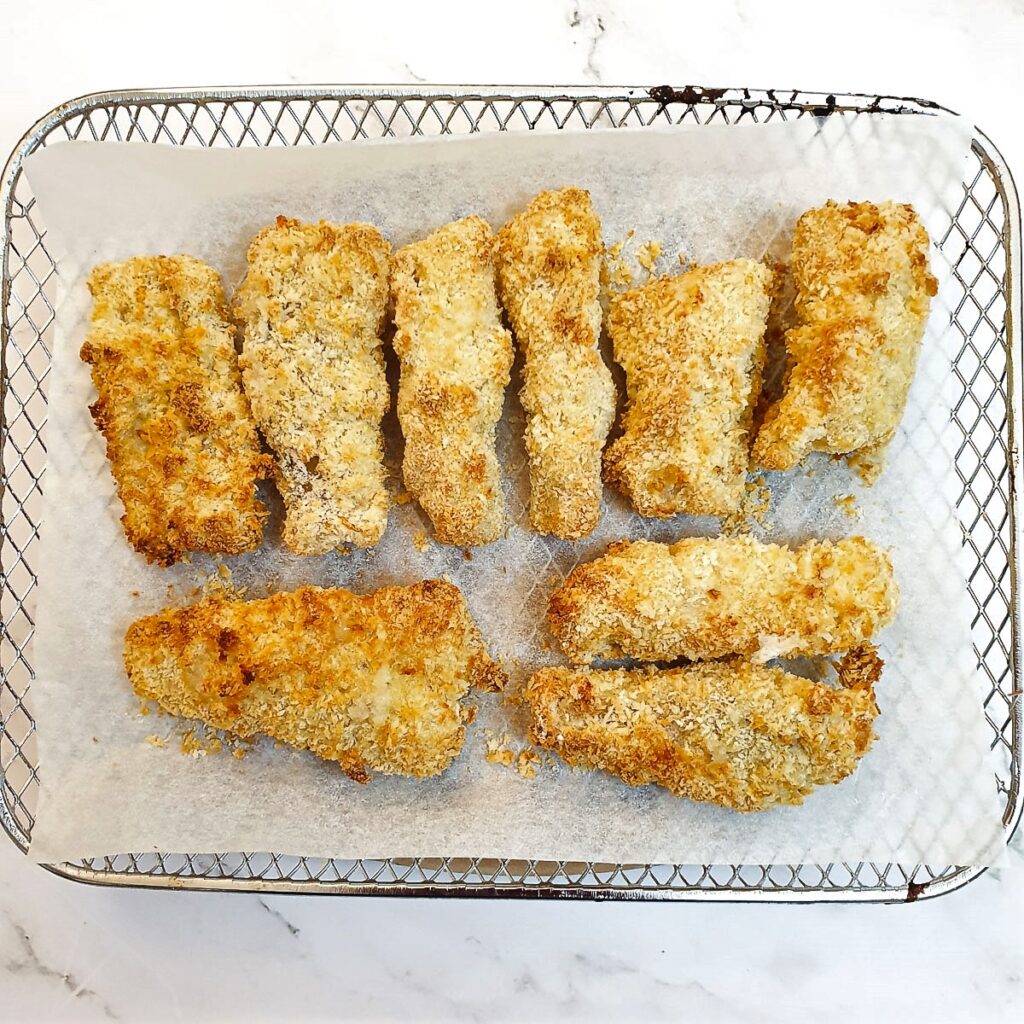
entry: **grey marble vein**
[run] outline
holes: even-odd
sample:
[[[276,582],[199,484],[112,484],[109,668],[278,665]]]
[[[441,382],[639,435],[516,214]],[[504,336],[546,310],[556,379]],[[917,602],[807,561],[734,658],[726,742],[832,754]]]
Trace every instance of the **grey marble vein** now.
[[[264,899],[258,898],[259,905],[272,917],[282,923],[293,937],[298,937],[301,933],[301,929],[290,921],[279,911],[270,906]]]
[[[57,970],[44,962],[35,949],[28,933],[5,911],[2,915],[15,936],[20,954],[8,958],[2,965],[2,971],[12,975],[28,974],[42,978],[56,980],[75,1000],[93,1000],[108,1019],[117,1020],[117,1016],[109,1005],[99,995],[96,991],[79,982],[74,973]]]
[[[586,57],[583,67],[583,73],[590,80],[600,83],[602,79],[601,71],[595,60],[598,47],[602,42],[607,31],[605,17],[596,11],[583,13],[580,5],[576,3],[571,9],[568,20],[570,29],[586,37],[587,44]],[[574,37],[572,45],[577,46],[577,41]]]

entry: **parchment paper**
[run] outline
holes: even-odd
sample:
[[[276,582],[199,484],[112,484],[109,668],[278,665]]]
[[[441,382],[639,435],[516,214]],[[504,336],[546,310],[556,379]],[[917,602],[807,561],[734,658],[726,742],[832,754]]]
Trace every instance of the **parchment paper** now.
[[[573,183],[590,189],[609,243],[636,229],[634,243],[654,238],[665,245],[658,269],[675,270],[678,254],[700,262],[743,255],[784,257],[796,216],[828,198],[911,201],[936,240],[942,238],[958,199],[970,132],[953,118],[862,116],[763,126],[532,134],[262,151],[191,151],[138,144],[65,143],[48,148],[26,163],[51,252],[59,253],[60,297],[46,433],[48,449],[32,701],[38,724],[41,793],[30,856],[46,862],[127,851],[264,851],[338,857],[472,856],[674,863],[879,861],[986,864],[1002,850],[998,807],[974,652],[952,458],[957,439],[949,414],[958,390],[949,363],[958,343],[947,325],[956,294],[944,255],[932,256],[941,284],[907,411],[879,484],[866,490],[844,466],[818,459],[812,472],[771,476],[774,499],[762,536],[781,541],[862,533],[890,547],[903,596],[897,620],[879,639],[887,668],[879,689],[878,741],[850,780],[818,791],[801,806],[747,816],[675,799],[658,788],[630,789],[607,776],[546,767],[533,781],[483,758],[489,730],[517,735],[516,715],[494,698],[484,698],[461,758],[442,778],[423,782],[380,777],[362,787],[313,757],[264,742],[244,758],[181,755],[172,718],[141,717],[121,665],[122,636],[133,619],[188,600],[216,568],[209,558],[170,570],[147,566],[126,544],[103,445],[86,411],[93,394],[87,369],[78,358],[89,309],[84,277],[94,262],[145,253],[191,252],[222,270],[229,293],[241,278],[248,239],[276,215],[376,222],[397,247],[456,217],[476,211],[498,226],[540,189]],[[466,560],[461,550],[413,541],[430,527],[414,503],[394,508],[384,541],[375,551],[300,560],[278,549],[278,520],[267,529],[267,546],[256,556],[228,560],[234,578],[253,597],[306,582],[369,589],[446,574],[462,588],[491,648],[519,686],[533,667],[557,662],[542,622],[547,595],[577,560],[595,556],[614,538],[715,533],[717,521],[688,518],[644,523],[609,492],[600,530],[578,545],[541,539],[526,529],[522,415],[512,383],[500,435],[512,524],[507,537]],[[833,502],[853,493],[863,518],[854,523]],[[392,415],[388,422],[390,462],[397,467],[401,441]],[[165,750],[145,741],[152,733],[169,737]]]

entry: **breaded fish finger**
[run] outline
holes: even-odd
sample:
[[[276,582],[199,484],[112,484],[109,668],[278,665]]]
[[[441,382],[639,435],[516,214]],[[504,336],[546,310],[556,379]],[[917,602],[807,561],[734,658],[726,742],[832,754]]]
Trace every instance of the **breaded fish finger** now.
[[[121,521],[129,543],[149,561],[168,567],[192,551],[233,555],[258,549],[267,512],[255,495],[256,481],[270,474],[271,460],[261,454],[257,432],[241,384],[232,329],[227,320],[221,279],[214,269],[190,256],[155,256],[97,265],[87,281],[94,300],[90,330],[79,355],[89,364],[99,398],[89,409],[106,442],[107,454],[124,511]]]
[[[488,223],[475,215],[443,226],[421,241],[403,247],[396,253],[393,281],[396,332],[393,346],[402,363],[397,409],[405,440],[403,474],[406,488],[420,503],[433,523],[438,541],[463,546],[481,545],[496,540],[505,526],[504,498],[495,444],[495,429],[501,414],[512,361],[510,333],[502,327],[495,289],[494,238]]]
[[[772,471],[792,468],[811,451],[869,455],[881,451],[891,439],[901,419],[915,370],[932,297],[938,286],[928,267],[928,235],[912,207],[891,203],[831,203],[807,212],[798,221],[793,245],[792,268],[797,291],[796,309],[803,323],[786,334],[789,368],[782,398],[768,410],[753,449],[754,462]]]
[[[380,343],[388,299],[390,246],[377,229],[367,224],[306,224],[280,216],[274,225],[263,229],[249,245],[247,274],[234,297],[235,316],[245,325],[241,363],[244,382],[258,425],[277,458],[276,480],[285,504],[284,545],[296,555],[317,555],[345,545],[372,546],[380,540],[387,523],[389,499],[385,486],[381,422],[390,402]]]
[[[677,796],[747,812],[783,805],[798,805],[815,787],[839,782],[853,772],[874,739],[873,723],[878,714],[873,688],[883,665],[870,649],[846,654],[838,668],[841,689],[808,680],[774,668],[737,659],[667,670],[600,671],[547,668],[533,675],[524,696],[532,717],[531,738],[538,745],[556,753],[572,766],[608,771],[633,787],[656,783]]]
[[[601,332],[600,273],[603,256],[600,220],[592,208],[589,193],[576,187],[543,192],[502,228],[497,237],[498,287],[524,359],[524,384],[520,396],[526,415],[525,441],[530,465],[530,522],[537,532],[575,540],[592,532],[599,521],[602,495],[601,454],[615,415],[616,392],[611,373],[596,349]]]
[[[626,372],[628,399],[621,437],[614,441],[605,454],[606,477],[624,492],[642,515],[666,518],[681,512],[697,515],[725,515],[738,509],[744,492],[753,410],[760,393],[765,352],[764,336],[774,283],[774,272],[761,262],[741,259],[699,268],[675,277],[663,277],[620,294],[612,301],[607,322],[616,358]]]
[[[894,619],[899,596],[888,555],[863,537],[808,542],[795,549],[742,537],[685,538],[671,545],[645,541],[613,543],[605,555],[575,568],[549,598],[549,626],[571,662],[585,663],[597,658],[627,657],[653,661],[714,659],[736,653],[764,661],[775,657],[816,655],[847,650],[864,642]]]
[[[246,738],[261,733],[338,763],[355,781],[368,781],[370,772],[428,777],[444,771],[461,750],[468,715],[460,703],[471,685],[497,689],[504,677],[490,659],[460,591],[450,583],[434,580],[360,596],[345,590],[308,587],[250,602],[212,599],[138,620],[127,631],[123,661],[135,692],[173,714],[196,719]]]

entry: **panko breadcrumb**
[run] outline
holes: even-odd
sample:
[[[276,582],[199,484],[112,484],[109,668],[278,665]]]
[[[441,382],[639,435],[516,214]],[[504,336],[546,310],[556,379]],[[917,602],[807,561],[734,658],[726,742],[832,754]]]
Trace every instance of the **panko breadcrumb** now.
[[[749,436],[754,408],[760,393],[765,352],[764,334],[774,285],[774,273],[767,265],[753,260],[741,259],[695,269],[675,277],[662,277],[613,298],[607,320],[616,358],[627,374],[628,406],[623,421],[623,434],[606,450],[605,466],[608,479],[625,492],[641,515],[667,518],[681,512],[698,515],[727,515],[740,506],[749,459]]]
[[[807,656],[847,650],[865,642],[893,619],[899,598],[889,556],[863,537],[808,542],[794,549],[743,537],[686,538],[669,545],[644,540],[613,544],[604,556],[576,567],[550,598],[548,614],[550,628],[571,662],[584,664],[596,658],[629,657],[652,661],[715,659],[736,653],[763,661],[782,656]]]
[[[271,461],[260,453],[259,441],[242,385],[220,277],[210,266],[190,256],[155,256],[97,265],[87,280],[94,304],[88,336],[80,356],[90,367],[99,398],[89,409],[106,442],[107,454],[125,513],[121,519],[128,542],[150,561],[167,567],[194,551],[236,555],[259,548],[266,509],[255,497],[255,481],[270,474]]]
[[[422,240],[399,249],[395,255],[393,282],[396,333],[393,346],[402,363],[397,408],[405,442],[403,481],[431,519],[439,542],[467,547],[496,541],[504,528],[505,516],[501,474],[496,452],[495,429],[501,414],[513,356],[510,334],[502,325],[496,296],[493,233],[483,218],[471,216],[444,226]]]
[[[284,543],[296,555],[316,555],[348,545],[368,547],[379,542],[387,523],[389,500],[385,485],[381,421],[390,403],[380,341],[388,299],[390,246],[375,227],[367,224],[306,224],[280,216],[274,225],[263,229],[249,245],[247,274],[234,299],[235,314],[245,327],[241,363],[245,386],[258,424],[277,459],[277,483],[285,504]]]
[[[499,688],[504,674],[490,658],[458,588],[436,579],[405,587],[388,587],[363,597],[345,590],[308,587],[256,601],[207,600],[136,621],[127,631],[124,660],[128,676],[139,697],[156,700],[164,709],[245,738],[261,733],[338,763],[355,781],[368,781],[370,772],[428,777],[443,772],[462,749],[466,716],[460,703],[471,685]]]
[[[599,519],[602,499],[601,452],[614,419],[616,394],[612,376],[596,348],[601,333],[600,274],[603,257],[600,220],[593,209],[588,192],[575,187],[541,193],[497,235],[497,266],[500,295],[524,358],[524,382],[521,398],[526,417],[525,441],[530,465],[530,522],[537,532],[575,540],[592,532]]]
[[[575,767],[607,771],[633,786],[659,784],[675,795],[744,812],[763,810],[778,805],[798,805],[816,786],[837,783],[852,773],[874,739],[873,724],[878,712],[873,689],[883,665],[871,649],[850,654],[838,665],[839,689],[773,668],[737,659],[659,671],[652,669],[606,671],[545,668],[530,678],[524,697],[532,715],[531,739]]]
[[[938,286],[928,267],[928,234],[911,206],[892,203],[830,203],[809,211],[797,221],[791,266],[797,289],[796,309],[803,323],[786,334],[789,368],[782,398],[768,410],[754,446],[753,461],[769,470],[791,469],[812,450],[844,455],[880,453],[891,439],[901,419],[915,370],[932,297]]]

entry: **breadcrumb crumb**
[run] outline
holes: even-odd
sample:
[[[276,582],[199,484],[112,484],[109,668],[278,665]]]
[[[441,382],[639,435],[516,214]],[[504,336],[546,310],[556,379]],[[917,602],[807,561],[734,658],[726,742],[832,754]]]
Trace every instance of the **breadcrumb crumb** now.
[[[886,443],[860,450],[847,457],[847,462],[849,466],[857,475],[865,485],[870,486],[874,484],[880,475],[884,467],[884,458]]]
[[[834,505],[849,518],[854,519],[859,519],[861,515],[859,508],[857,507],[855,495],[850,494],[837,496],[833,500]]]
[[[722,535],[735,536],[751,533],[755,526],[764,527],[771,502],[771,491],[765,481],[763,474],[756,474],[745,482],[740,508],[723,519],[721,527]]]
[[[605,256],[601,266],[599,278],[603,295],[607,297],[629,288],[634,284],[634,277],[623,255],[624,244],[621,240],[605,248]]]
[[[484,733],[487,740],[485,758],[489,763],[510,767],[514,764],[516,753],[513,748],[511,739],[507,733],[496,734],[488,728]]]
[[[655,264],[662,252],[662,245],[659,241],[650,240],[642,245],[638,250],[637,261],[642,268],[647,271],[649,276],[653,276]]]
[[[520,746],[505,732],[498,734],[489,729],[484,731],[487,740],[485,758],[489,763],[515,769],[520,776],[527,779],[536,779],[538,765],[542,765],[542,759],[531,746]]]
[[[541,760],[532,747],[526,747],[520,751],[516,760],[516,770],[522,777],[533,780],[537,775],[537,769],[541,764]]]

